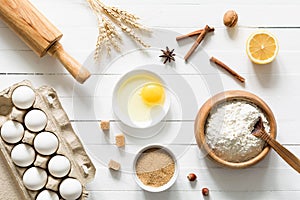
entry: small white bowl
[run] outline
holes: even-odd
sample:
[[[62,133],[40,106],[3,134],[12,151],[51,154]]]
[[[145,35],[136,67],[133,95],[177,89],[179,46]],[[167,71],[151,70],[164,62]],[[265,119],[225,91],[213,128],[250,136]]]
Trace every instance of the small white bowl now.
[[[177,160],[175,156],[170,149],[169,149],[163,145],[159,144],[150,144],[140,149],[134,159],[133,166],[134,178],[137,184],[143,189],[149,192],[160,192],[164,191],[168,189],[176,182],[179,172],[179,168]],[[172,158],[175,164],[175,169],[173,177],[165,184],[159,187],[154,187],[145,185],[138,177],[136,171],[136,164],[138,159],[142,154],[144,152],[149,149],[153,149],[151,148],[156,148],[161,149],[168,153]]]
[[[121,122],[128,126],[132,128],[143,129],[153,127],[155,126],[163,120],[166,116],[169,110],[171,102],[169,92],[165,82],[160,75],[149,70],[143,69],[141,68],[147,66],[143,66],[138,68],[140,68],[141,69],[136,69],[129,72],[122,76],[117,83],[113,91],[112,103],[113,111],[117,118],[121,120]],[[124,112],[121,107],[122,107],[119,102],[119,89],[128,81],[133,77],[137,76],[139,75],[143,76],[143,75],[151,77],[159,81],[159,84],[164,87],[165,91],[165,98],[163,107],[161,108],[162,110],[161,114],[156,117],[157,118],[152,119],[151,123],[150,123],[146,125],[139,125],[134,123],[130,118],[127,112]],[[145,84],[147,84],[147,82],[145,82],[140,85],[134,86],[127,86],[130,87],[134,87],[136,88],[129,89],[128,94],[128,98],[132,93],[132,92]],[[124,108],[128,105],[123,105]],[[126,100],[124,100],[127,104]],[[128,90],[128,88],[123,89],[127,89]]]

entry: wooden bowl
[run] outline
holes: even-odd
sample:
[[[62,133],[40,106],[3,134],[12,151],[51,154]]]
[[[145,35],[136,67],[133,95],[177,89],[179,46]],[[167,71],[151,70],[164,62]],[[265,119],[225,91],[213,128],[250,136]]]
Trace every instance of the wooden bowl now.
[[[239,169],[248,167],[253,165],[257,163],[261,160],[268,154],[270,148],[267,144],[260,153],[255,157],[249,160],[242,162],[237,163],[224,160],[217,156],[214,152],[209,146],[206,142],[205,132],[206,122],[211,110],[216,106],[217,106],[221,103],[228,101],[237,100],[244,100],[254,104],[258,106],[265,114],[269,122],[270,128],[270,136],[274,138],[276,137],[276,122],[273,114],[271,110],[265,102],[254,94],[244,91],[234,90],[226,91],[218,94],[206,101],[199,111],[196,118],[194,126],[194,130],[197,143],[199,148],[203,149],[207,152],[209,157],[215,161],[223,166]]]

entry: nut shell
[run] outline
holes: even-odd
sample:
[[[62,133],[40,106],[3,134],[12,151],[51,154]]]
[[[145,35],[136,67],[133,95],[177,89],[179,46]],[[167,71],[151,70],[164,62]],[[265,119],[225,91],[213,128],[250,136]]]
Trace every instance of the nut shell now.
[[[224,25],[228,27],[233,27],[237,24],[238,20],[238,16],[236,12],[234,10],[230,10],[228,11],[224,14],[223,21]]]

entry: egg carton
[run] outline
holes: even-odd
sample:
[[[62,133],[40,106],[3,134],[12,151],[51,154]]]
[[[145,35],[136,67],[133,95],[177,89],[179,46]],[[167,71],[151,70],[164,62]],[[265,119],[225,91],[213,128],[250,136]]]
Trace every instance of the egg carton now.
[[[0,131],[5,121],[12,120],[22,123],[25,131],[22,140],[14,144],[7,143],[1,136],[0,139],[1,157],[0,171],[2,178],[0,178],[0,183],[3,190],[0,194],[0,199],[36,199],[38,194],[45,189],[55,192],[59,197],[59,199],[63,199],[60,194],[59,189],[61,182],[67,178],[72,178],[76,179],[81,183],[82,189],[82,193],[78,199],[85,200],[88,194],[84,186],[94,178],[96,169],[85,151],[81,142],[75,133],[67,116],[60,103],[57,95],[54,89],[47,86],[43,86],[35,90],[29,81],[25,80],[10,87],[0,93]],[[56,152],[50,155],[42,155],[35,151],[35,160],[30,166],[24,167],[20,167],[15,164],[11,158],[11,152],[14,147],[19,144],[26,144],[34,147],[33,143],[34,139],[39,133],[28,130],[24,124],[24,117],[31,109],[39,109],[45,113],[47,117],[47,124],[43,131],[46,131],[54,133],[58,140],[59,144]],[[33,166],[43,169],[47,172],[47,181],[43,188],[36,191],[27,189],[23,181],[23,176],[26,170]],[[29,86],[35,93],[35,100],[32,106],[28,109],[23,110],[15,107],[12,101],[12,93],[18,86]],[[49,169],[47,168],[49,160],[56,155],[62,155],[69,159],[71,166],[69,173],[65,176],[61,178],[54,177],[49,173]],[[4,167],[2,163],[8,163]],[[7,179],[12,175],[13,179]]]

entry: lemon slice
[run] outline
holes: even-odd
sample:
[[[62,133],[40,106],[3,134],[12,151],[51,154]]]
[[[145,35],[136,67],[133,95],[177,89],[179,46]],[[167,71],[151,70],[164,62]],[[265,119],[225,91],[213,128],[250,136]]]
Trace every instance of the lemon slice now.
[[[258,31],[250,35],[247,41],[246,48],[247,55],[248,55],[251,61],[257,64],[266,64],[272,62],[275,58],[278,52],[279,46],[278,47],[278,42],[275,36],[269,32],[265,31]]]

